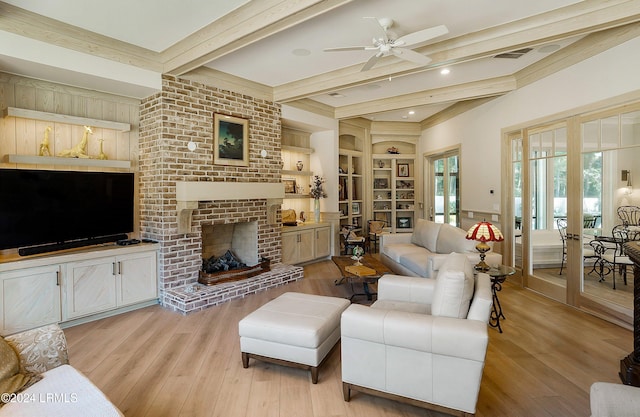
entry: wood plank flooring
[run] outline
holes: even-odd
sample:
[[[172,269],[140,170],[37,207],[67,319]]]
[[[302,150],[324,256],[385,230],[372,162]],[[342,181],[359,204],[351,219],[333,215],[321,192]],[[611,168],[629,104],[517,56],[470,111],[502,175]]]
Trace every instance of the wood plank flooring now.
[[[304,280],[185,316],[154,306],[66,329],[71,364],[84,373],[129,417],[256,417],[393,417],[442,416],[442,414],[358,393],[347,403],[342,399],[339,349],[334,349],[320,370],[318,385],[311,384],[309,372],[251,360],[248,370],[242,368],[237,329],[238,321],[247,314],[287,290],[349,298],[352,289],[347,285],[334,286],[334,280],[340,277],[337,268],[330,260],[306,265]],[[507,319],[502,322],[503,334],[489,328],[490,339],[477,411],[477,417],[526,416],[589,416],[589,386],[596,381],[618,382],[619,360],[629,354],[633,347],[632,332],[513,285],[507,282],[499,296]]]

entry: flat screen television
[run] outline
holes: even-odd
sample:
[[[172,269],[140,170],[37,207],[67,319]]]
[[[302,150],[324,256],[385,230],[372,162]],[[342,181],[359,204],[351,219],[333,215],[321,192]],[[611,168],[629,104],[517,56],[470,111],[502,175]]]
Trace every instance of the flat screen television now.
[[[46,252],[49,246],[53,250],[63,249],[70,243],[74,247],[126,238],[126,234],[134,230],[134,173],[62,171],[17,169],[0,169],[0,249],[35,247],[42,245],[45,249],[19,254]]]

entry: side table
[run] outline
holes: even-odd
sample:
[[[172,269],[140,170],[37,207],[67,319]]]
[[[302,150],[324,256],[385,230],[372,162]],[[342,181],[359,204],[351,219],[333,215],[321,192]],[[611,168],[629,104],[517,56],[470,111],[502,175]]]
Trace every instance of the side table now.
[[[500,319],[505,319],[497,293],[502,290],[502,284],[508,276],[515,275],[516,269],[512,267],[504,265],[492,266],[486,273],[491,277],[491,285],[493,300],[493,304],[489,322],[489,326],[498,328],[499,332],[503,333],[500,323]]]

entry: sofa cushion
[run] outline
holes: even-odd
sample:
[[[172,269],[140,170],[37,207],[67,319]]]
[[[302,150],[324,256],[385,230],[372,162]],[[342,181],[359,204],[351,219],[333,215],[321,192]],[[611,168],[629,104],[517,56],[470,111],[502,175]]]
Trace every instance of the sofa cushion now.
[[[42,374],[43,379],[24,391],[24,398],[30,398],[36,400],[10,402],[0,409],[0,417],[8,416],[15,417],[41,416],[54,417],[96,416],[105,417],[119,417],[124,416],[91,381],[70,365],[63,365],[52,369]]]
[[[401,263],[401,258],[406,255],[414,253],[418,254],[422,254],[426,257],[429,253],[426,248],[409,243],[395,243],[393,244],[389,244],[384,246],[384,254],[396,262]]]
[[[474,240],[466,240],[466,233],[463,229],[447,224],[443,224],[440,229],[437,240],[437,253],[465,252],[474,251],[476,243]]]
[[[431,315],[438,316],[458,318],[466,318],[468,313],[471,299],[473,295],[474,285],[473,267],[468,261],[466,255],[454,252],[449,254],[445,263],[440,269],[436,278]]]
[[[432,252],[436,253],[436,247],[438,235],[442,224],[423,219],[417,219],[415,223],[414,230],[411,237],[411,243],[423,247]]]
[[[428,269],[429,257],[426,252],[410,252],[400,256],[400,264],[416,274],[421,277],[427,277],[429,273],[430,273]]]

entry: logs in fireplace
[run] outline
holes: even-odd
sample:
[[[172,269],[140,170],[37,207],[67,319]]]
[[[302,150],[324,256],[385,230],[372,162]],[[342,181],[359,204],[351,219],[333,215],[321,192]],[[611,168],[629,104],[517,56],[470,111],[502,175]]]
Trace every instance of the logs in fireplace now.
[[[199,275],[198,282],[205,285],[213,285],[225,282],[241,280],[255,276],[264,272],[270,271],[270,260],[262,258],[259,263],[253,266],[248,266],[236,257],[231,251],[227,251],[224,255],[219,257],[213,256],[207,259],[203,259],[203,265]]]

